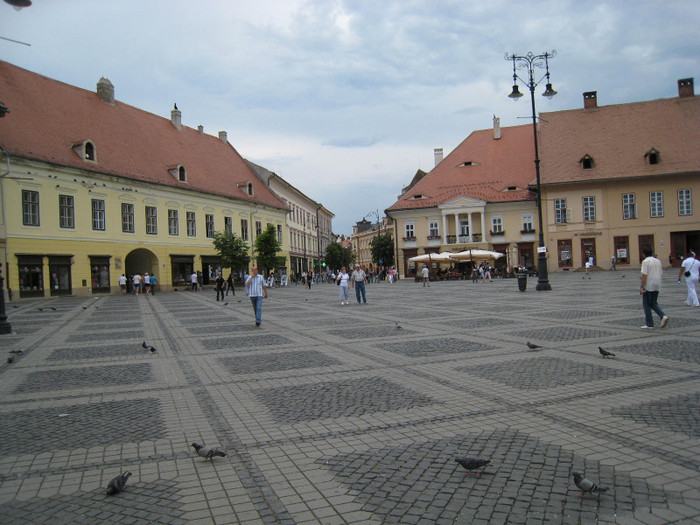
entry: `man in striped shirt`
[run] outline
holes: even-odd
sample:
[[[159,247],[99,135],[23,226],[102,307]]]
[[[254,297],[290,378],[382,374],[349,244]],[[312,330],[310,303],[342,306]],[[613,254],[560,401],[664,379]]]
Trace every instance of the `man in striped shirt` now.
[[[255,313],[256,323],[255,321],[256,326],[260,326],[262,321],[262,308],[263,298],[267,298],[267,287],[264,278],[258,274],[258,267],[253,267],[250,275],[245,284],[249,296]]]

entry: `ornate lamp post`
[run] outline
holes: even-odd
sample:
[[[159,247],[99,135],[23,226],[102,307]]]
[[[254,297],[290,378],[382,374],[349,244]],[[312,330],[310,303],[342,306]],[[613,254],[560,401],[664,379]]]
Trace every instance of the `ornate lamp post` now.
[[[550,99],[558,93],[552,87],[548,65],[548,60],[556,56],[556,50],[538,55],[534,55],[531,51],[525,56],[505,53],[505,60],[512,61],[513,65],[513,91],[508,96],[516,101],[524,95],[519,91],[517,81],[521,81],[529,88],[531,96],[532,117],[534,141],[537,194],[536,206],[538,211],[539,227],[538,268],[538,282],[535,290],[548,292],[551,288],[548,278],[546,251],[543,226],[540,169],[540,162],[538,150],[537,117],[534,93],[537,86],[546,78],[546,89],[542,95]],[[535,77],[536,68],[545,69],[545,74],[537,81]],[[517,75],[517,70],[524,70],[527,74],[527,81]]]

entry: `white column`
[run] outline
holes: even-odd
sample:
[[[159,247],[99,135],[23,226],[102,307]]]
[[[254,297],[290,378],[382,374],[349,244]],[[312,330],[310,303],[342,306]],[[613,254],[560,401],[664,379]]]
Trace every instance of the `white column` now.
[[[482,242],[486,242],[486,234],[485,213],[482,211],[480,212],[481,224]]]
[[[443,222],[442,229],[443,232],[442,237],[442,244],[445,245],[447,244],[447,234],[448,230],[447,225],[447,215],[443,214],[442,217],[442,224]]]

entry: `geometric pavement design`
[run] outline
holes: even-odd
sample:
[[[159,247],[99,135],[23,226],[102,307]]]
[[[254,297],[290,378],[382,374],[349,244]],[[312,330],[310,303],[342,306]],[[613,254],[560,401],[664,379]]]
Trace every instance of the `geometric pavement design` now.
[[[685,434],[693,438],[700,438],[700,392],[693,393],[636,405],[620,407],[611,410],[611,414],[631,419],[639,423],[663,429],[663,430]]]
[[[415,332],[402,327],[399,332],[399,325],[397,322],[395,326],[367,326],[366,324],[362,324],[355,328],[350,328],[329,330],[328,333],[341,338],[350,340],[357,339],[388,337],[409,334]]]
[[[66,347],[54,349],[51,354],[47,357],[47,360],[63,360],[86,359],[92,359],[118,357],[138,356],[148,355],[146,350],[142,348],[141,343],[125,342],[119,344],[99,346],[92,345],[87,347]]]
[[[104,331],[94,332],[91,325],[90,332],[82,332],[71,335],[65,340],[68,342],[82,342],[97,341],[121,339],[133,339],[135,338],[140,339],[144,337],[144,332],[139,329],[124,330],[111,332]]]
[[[100,523],[113,523],[121,525],[156,524],[180,525],[186,522],[180,518],[184,513],[176,483],[169,480],[162,480],[146,483],[136,482],[131,476],[123,492],[113,496],[106,496],[106,487],[95,489],[89,492],[77,492],[69,495],[57,494],[44,499],[36,497],[23,501],[16,500],[0,505],[0,523],[24,525],[43,524],[59,525],[65,524],[94,525]]]
[[[699,343],[696,341],[691,341],[666,339],[645,343],[636,343],[632,345],[618,346],[614,347],[614,352],[628,352],[637,355],[650,356],[654,357],[679,361],[696,364],[700,364],[700,354]]]
[[[615,523],[616,517],[631,517],[633,510],[641,508],[666,509],[668,501],[682,501],[679,495],[650,486],[642,480],[630,478],[629,474],[615,471],[613,467],[600,465],[597,460],[586,460],[565,449],[517,431],[502,430],[338,455],[319,459],[316,463],[330,470],[339,482],[347,487],[357,503],[383,523],[564,523],[571,524],[605,522]],[[578,471],[610,490],[595,497],[581,497],[572,480],[572,471]],[[491,462],[482,473],[467,474],[453,459],[462,456],[489,458]]]
[[[230,350],[234,348],[247,347],[270,346],[278,346],[290,344],[293,342],[286,337],[276,334],[266,334],[255,336],[242,336],[224,337],[208,339],[202,339],[201,341],[204,347],[209,350],[214,350],[223,349]]]
[[[255,391],[256,397],[267,406],[271,415],[280,423],[293,423],[321,418],[360,416],[367,413],[392,411],[433,404],[433,399],[389,381],[381,377],[365,377],[287,387],[266,388]]]
[[[509,336],[520,337],[524,339],[531,338],[536,340],[557,342],[566,341],[571,341],[592,338],[601,338],[614,336],[618,333],[590,328],[581,328],[569,326],[555,326],[557,327],[542,328],[508,333]]]
[[[127,401],[116,401],[85,405],[62,406],[58,408],[43,408],[3,414],[0,429],[0,456],[19,455],[30,452],[34,454],[57,450],[71,450],[112,444],[133,443],[162,438],[165,430],[158,399],[150,398],[144,398]]]
[[[600,380],[627,375],[632,373],[602,366],[579,362],[567,359],[544,357],[514,360],[502,363],[494,363],[475,366],[460,367],[455,370],[491,380],[500,382],[509,386],[525,390],[535,390]]]
[[[152,381],[152,372],[151,365],[147,363],[137,364],[102,366],[33,372],[29,373],[21,384],[15,389],[14,393],[25,393],[86,387],[99,388],[107,386],[114,386],[128,384],[147,383]]]
[[[235,357],[226,357],[218,359],[231,375],[241,374],[283,371],[288,370],[320,367],[337,365],[341,362],[318,351],[311,350],[307,351],[293,351],[285,353],[266,353],[263,355],[254,355]]]
[[[466,352],[472,352],[497,349],[496,346],[468,341],[461,340],[456,338],[449,338],[433,339],[435,338],[416,341],[408,341],[401,343],[387,343],[374,345],[379,349],[392,352],[402,354],[408,357],[425,357],[434,355],[451,354]]]

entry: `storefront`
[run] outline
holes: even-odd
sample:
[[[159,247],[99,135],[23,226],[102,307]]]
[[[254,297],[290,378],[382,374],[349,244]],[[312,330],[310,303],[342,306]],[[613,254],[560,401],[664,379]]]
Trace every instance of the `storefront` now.
[[[17,255],[18,263],[18,270],[20,298],[40,297],[44,297],[43,266],[43,255]]]
[[[56,255],[49,255],[49,267],[50,289],[50,296],[72,295],[72,287],[71,266],[72,256]]]
[[[89,256],[90,261],[91,279],[91,285],[92,293],[110,293],[110,256]]]

